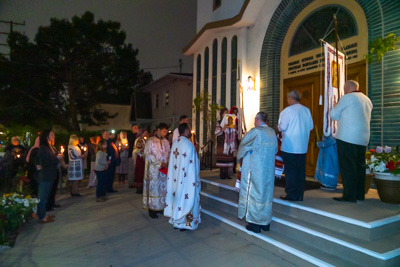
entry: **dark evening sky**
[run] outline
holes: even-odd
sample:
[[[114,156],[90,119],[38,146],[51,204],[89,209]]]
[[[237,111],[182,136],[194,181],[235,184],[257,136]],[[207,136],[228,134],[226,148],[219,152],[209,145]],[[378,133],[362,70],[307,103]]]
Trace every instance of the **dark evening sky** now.
[[[25,33],[32,42],[39,26],[44,25],[49,25],[51,17],[64,18],[70,18],[75,15],[81,16],[86,10],[94,13],[95,19],[112,20],[121,22],[121,27],[127,34],[126,42],[132,43],[134,47],[139,49],[139,59],[141,63],[141,67],[151,72],[156,79],[170,72],[179,72],[179,58],[184,62],[182,72],[192,73],[192,58],[181,54],[182,48],[186,46],[194,36],[196,32],[196,0],[17,0],[0,0],[0,20],[20,22],[25,20],[26,26],[15,26],[14,29]],[[0,32],[9,32],[9,24],[0,23]],[[0,43],[5,43],[6,37],[3,33],[0,37]],[[5,46],[0,47],[2,53],[8,52]],[[164,67],[176,66],[171,68]]]

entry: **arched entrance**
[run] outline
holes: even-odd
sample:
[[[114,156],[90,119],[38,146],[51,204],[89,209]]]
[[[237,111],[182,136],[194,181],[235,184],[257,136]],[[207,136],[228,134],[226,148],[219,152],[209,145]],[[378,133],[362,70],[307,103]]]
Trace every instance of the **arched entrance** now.
[[[282,1],[274,16],[280,23],[268,28],[264,42],[260,65],[260,103],[261,109],[269,114],[273,124],[277,123],[280,111],[287,106],[286,97],[287,92],[294,89],[298,90],[303,94],[302,104],[310,108],[313,117],[315,128],[311,133],[307,158],[307,166],[306,171],[307,175],[314,176],[316,159],[318,155],[318,150],[316,146],[317,138],[322,133],[323,113],[323,106],[319,106],[319,99],[322,79],[320,69],[320,61],[323,57],[318,40],[328,34],[325,40],[330,41],[329,30],[332,18],[331,13],[336,13],[341,24],[347,23],[346,27],[339,30],[343,46],[349,58],[347,68],[347,79],[358,80],[363,91],[367,92],[367,71],[365,62],[362,55],[367,52],[368,36],[368,25],[363,9],[356,1],[347,1],[343,0],[333,1],[318,1]],[[280,30],[279,36],[275,33]]]

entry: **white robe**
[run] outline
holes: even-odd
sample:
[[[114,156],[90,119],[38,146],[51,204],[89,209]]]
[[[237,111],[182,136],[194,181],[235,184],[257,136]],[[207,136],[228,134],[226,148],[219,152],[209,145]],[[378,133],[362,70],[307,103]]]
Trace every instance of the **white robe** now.
[[[146,161],[145,162],[145,172],[143,184],[143,200],[144,208],[149,209],[155,211],[162,211],[165,207],[165,201],[167,181],[167,176],[159,171],[162,163],[168,163],[169,156],[170,150],[170,146],[168,140],[164,138],[160,141],[157,137],[151,137],[146,143],[144,152]]]
[[[200,214],[200,194],[201,186],[199,173],[200,169],[199,161],[195,147],[187,137],[180,136],[177,141],[173,144],[169,161],[167,185],[166,206],[164,210],[164,215],[170,218],[169,222],[176,228],[194,230],[196,229],[201,221]]]

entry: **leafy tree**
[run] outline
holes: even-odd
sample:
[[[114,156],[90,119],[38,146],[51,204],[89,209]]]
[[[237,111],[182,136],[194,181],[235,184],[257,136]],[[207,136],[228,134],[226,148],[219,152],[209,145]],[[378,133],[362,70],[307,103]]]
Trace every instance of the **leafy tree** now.
[[[4,57],[0,58],[0,122],[7,125],[15,123],[42,126],[57,124],[69,130],[79,130],[79,123],[87,123],[91,125],[101,125],[117,114],[111,114],[98,107],[98,103],[112,103],[129,104],[131,95],[134,90],[152,81],[151,73],[141,70],[137,58],[138,50],[125,43],[126,35],[120,28],[120,22],[111,21],[95,20],[93,13],[87,12],[80,17],[74,16],[71,20],[52,18],[49,26],[39,27],[33,43],[26,36],[18,32],[11,32],[7,41],[10,47],[10,55],[8,59]]]

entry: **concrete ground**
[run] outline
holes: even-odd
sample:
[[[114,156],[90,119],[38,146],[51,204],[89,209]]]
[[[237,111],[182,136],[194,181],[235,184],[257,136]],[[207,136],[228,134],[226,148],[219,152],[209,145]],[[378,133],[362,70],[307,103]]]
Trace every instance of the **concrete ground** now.
[[[0,266],[42,266],[46,267],[69,266],[215,266],[294,266],[287,261],[212,223],[204,218],[197,230],[182,232],[173,229],[165,216],[152,220],[142,208],[142,195],[136,194],[134,189],[129,189],[126,184],[114,186],[120,192],[109,195],[110,199],[105,203],[95,203],[95,189],[81,188],[82,197],[70,197],[66,194],[58,196],[57,203],[62,206],[49,214],[56,215],[55,222],[47,224],[39,224],[35,221],[31,221],[24,226],[13,248],[0,251]]]

